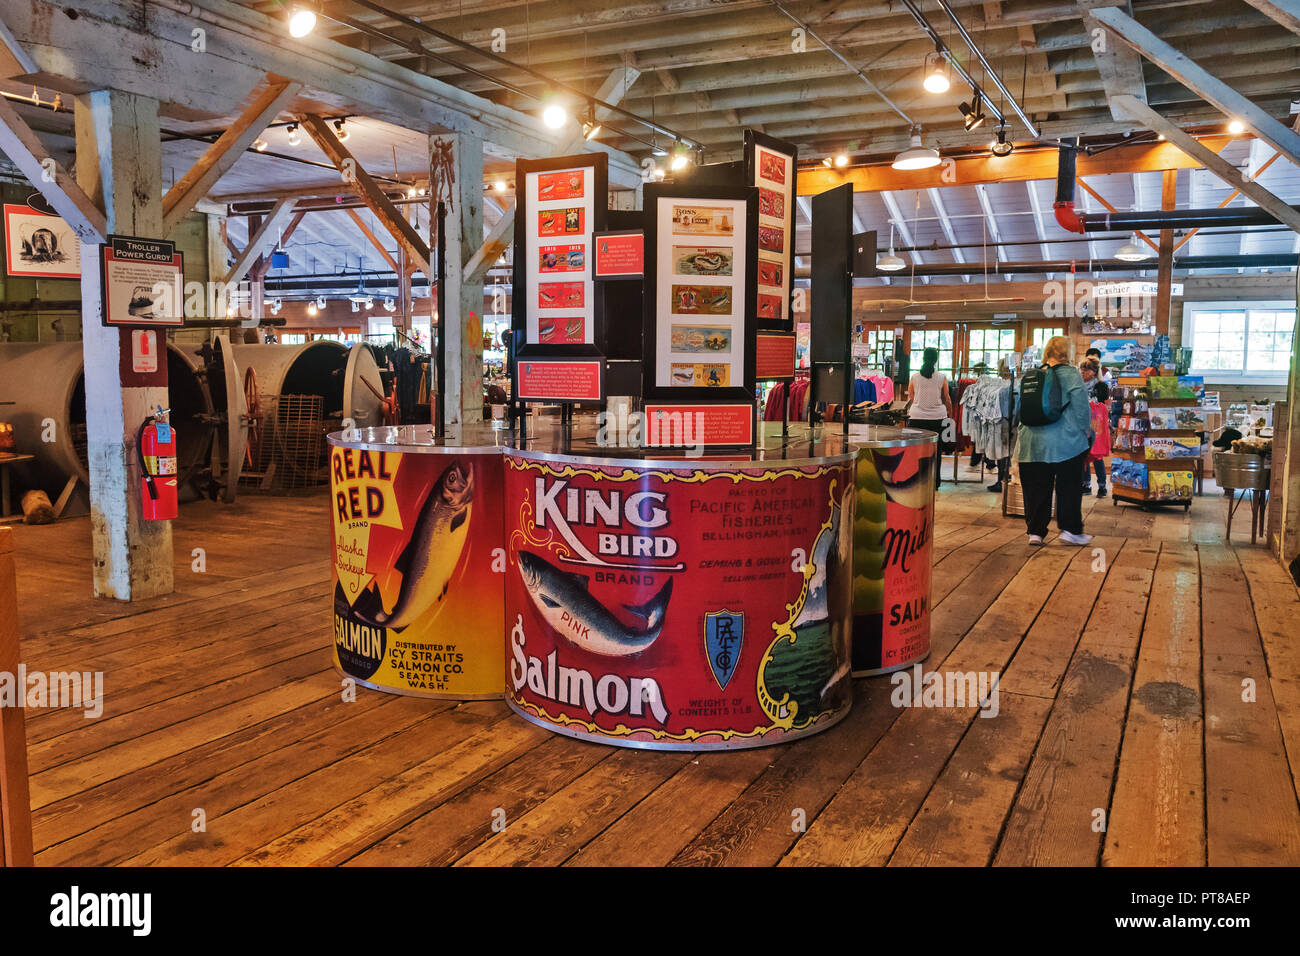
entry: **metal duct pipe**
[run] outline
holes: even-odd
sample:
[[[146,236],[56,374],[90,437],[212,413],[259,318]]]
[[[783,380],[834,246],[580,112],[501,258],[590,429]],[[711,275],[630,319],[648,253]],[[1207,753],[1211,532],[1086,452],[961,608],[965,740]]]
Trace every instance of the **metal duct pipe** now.
[[[1081,233],[1085,230],[1079,216],[1074,210],[1074,204],[1076,173],[1076,155],[1077,137],[1062,138],[1058,153],[1058,171],[1056,195],[1053,207],[1057,222],[1068,231]]]
[[[897,278],[906,278],[912,276],[981,276],[987,271],[989,275],[1088,272],[1134,272],[1144,268],[1155,269],[1154,260],[1149,264],[1109,260],[1066,259],[1054,260],[998,263],[995,271],[977,263],[920,266],[890,275]],[[1174,261],[1174,269],[1188,270],[1297,267],[1297,257],[1289,253],[1277,254],[1262,254],[1180,257]]]
[[[1123,232],[1227,226],[1273,225],[1280,221],[1263,209],[1256,207],[1210,208],[1183,210],[1140,212],[1092,213],[1079,217],[1085,232]],[[1300,206],[1291,206],[1295,210],[1300,211]]]

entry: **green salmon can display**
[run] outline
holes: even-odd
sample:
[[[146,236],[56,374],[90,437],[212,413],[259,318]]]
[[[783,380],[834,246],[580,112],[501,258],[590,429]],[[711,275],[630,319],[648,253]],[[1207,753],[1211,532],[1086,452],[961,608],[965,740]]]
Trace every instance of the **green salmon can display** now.
[[[939,462],[937,435],[920,429],[854,426],[849,437],[858,451],[855,466],[855,515],[853,541],[853,644],[852,667],[854,676],[872,676],[904,668],[925,659],[930,653],[932,553],[935,477]]]

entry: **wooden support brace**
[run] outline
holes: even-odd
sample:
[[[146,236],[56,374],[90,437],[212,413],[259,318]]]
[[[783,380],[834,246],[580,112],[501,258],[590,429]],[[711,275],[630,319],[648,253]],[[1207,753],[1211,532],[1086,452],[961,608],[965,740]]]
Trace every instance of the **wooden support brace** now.
[[[105,214],[86,194],[72,177],[50,156],[35,134],[7,100],[0,98],[0,151],[10,158],[84,243],[103,243],[108,232]]]
[[[398,263],[382,244],[374,233],[365,223],[354,209],[347,209],[347,213],[363,234],[395,273],[400,272]]]
[[[292,214],[294,200],[284,199],[277,202],[256,232],[250,236],[249,241],[243,251],[237,254],[236,261],[227,274],[224,281],[227,286],[235,285],[247,275],[259,257],[277,240],[280,227],[286,223]]]
[[[387,197],[385,193],[337,138],[324,119],[315,115],[308,114],[299,117],[300,124],[322,150],[389,233],[394,237],[413,265],[427,276],[432,277],[429,247],[414,228]]]
[[[171,187],[163,198],[163,233],[170,235],[181,221],[235,163],[274,119],[295,98],[302,84],[267,75],[267,86],[244,111],[203,154],[189,171]]]

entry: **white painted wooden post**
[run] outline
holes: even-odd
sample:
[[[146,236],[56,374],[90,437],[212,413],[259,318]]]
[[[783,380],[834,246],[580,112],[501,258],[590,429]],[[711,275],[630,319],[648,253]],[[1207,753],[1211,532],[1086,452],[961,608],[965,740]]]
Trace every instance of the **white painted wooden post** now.
[[[483,321],[483,283],[481,277],[467,282],[463,270],[484,240],[483,200],[483,139],[470,133],[430,135],[430,157],[435,164],[441,144],[451,144],[455,182],[438,184],[442,191],[433,196],[434,204],[440,198],[448,203],[446,227],[446,315],[438,318],[446,333],[446,379],[440,399],[447,401],[448,424],[468,424],[482,421],[483,389]],[[431,177],[431,183],[438,183],[437,177]]]
[[[136,455],[136,431],[155,406],[170,407],[167,388],[123,387],[120,367],[123,330],[103,327],[98,246],[82,243],[82,316],[90,487],[94,592],[98,596],[137,601],[174,590],[171,522],[145,522],[141,516],[141,480]],[[110,234],[162,237],[161,170],[158,106],[156,99],[113,91],[97,91],[75,98],[78,185],[94,200],[104,206]]]

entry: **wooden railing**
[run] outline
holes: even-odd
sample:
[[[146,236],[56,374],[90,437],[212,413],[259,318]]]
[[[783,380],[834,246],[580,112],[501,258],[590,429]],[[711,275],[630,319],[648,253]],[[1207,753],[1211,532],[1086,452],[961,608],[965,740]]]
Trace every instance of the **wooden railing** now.
[[[0,526],[0,674],[7,674],[14,688],[13,706],[0,706],[0,866],[33,866],[33,844],[24,717],[20,704],[25,694],[25,688],[17,685],[19,658],[19,639],[17,615],[16,571],[11,529]]]

